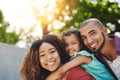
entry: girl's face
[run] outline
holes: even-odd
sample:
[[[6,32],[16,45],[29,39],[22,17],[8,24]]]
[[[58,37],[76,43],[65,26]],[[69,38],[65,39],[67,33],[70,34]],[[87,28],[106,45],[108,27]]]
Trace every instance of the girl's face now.
[[[57,50],[54,46],[49,43],[44,42],[44,44],[43,42],[39,49],[39,61],[42,67],[47,70],[51,72],[55,71],[56,69],[60,67],[61,61],[60,62],[60,57]]]
[[[66,36],[64,37],[64,41],[66,45],[66,49],[67,53],[71,56],[73,56],[74,53],[80,51],[81,48],[79,39],[78,39],[76,35],[72,34],[70,36]]]

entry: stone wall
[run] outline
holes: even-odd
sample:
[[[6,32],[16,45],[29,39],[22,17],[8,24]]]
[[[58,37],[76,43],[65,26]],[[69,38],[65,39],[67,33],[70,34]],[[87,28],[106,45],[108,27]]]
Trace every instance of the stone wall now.
[[[25,54],[26,50],[26,49],[16,47],[16,46],[9,45],[7,44],[0,43],[0,80],[21,80],[20,73],[19,75],[19,70],[20,66]]]

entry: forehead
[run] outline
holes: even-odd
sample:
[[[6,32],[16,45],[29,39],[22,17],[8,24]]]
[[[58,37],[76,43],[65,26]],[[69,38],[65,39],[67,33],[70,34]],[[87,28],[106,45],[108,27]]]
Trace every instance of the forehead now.
[[[78,39],[78,36],[74,34],[70,34],[72,35],[66,36],[65,35],[64,40],[71,40]]]
[[[45,42],[43,42],[40,47],[39,50],[39,51],[43,51],[48,50],[51,48],[55,48],[52,44]]]
[[[83,35],[88,34],[92,31],[96,31],[100,30],[99,26],[94,24],[95,23],[90,23],[80,28],[80,34]]]

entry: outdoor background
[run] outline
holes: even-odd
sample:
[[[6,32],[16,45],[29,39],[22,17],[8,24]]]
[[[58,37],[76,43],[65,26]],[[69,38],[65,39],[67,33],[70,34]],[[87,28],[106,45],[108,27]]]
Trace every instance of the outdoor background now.
[[[25,53],[26,49],[30,47],[33,42],[38,39],[45,35],[50,34],[54,34],[60,36],[63,31],[69,29],[75,29],[73,28],[79,29],[80,27],[80,23],[84,20],[90,18],[98,18],[108,29],[108,33],[110,34],[114,34],[114,33],[119,36],[120,36],[120,0],[0,0],[0,46],[0,72],[0,80],[20,80],[19,73],[19,69],[20,65]],[[11,73],[9,72],[14,72],[10,76]],[[18,74],[15,77],[14,74]],[[5,65],[3,66],[1,66],[1,65]],[[1,72],[2,69],[3,72]],[[4,48],[2,47],[5,46]]]

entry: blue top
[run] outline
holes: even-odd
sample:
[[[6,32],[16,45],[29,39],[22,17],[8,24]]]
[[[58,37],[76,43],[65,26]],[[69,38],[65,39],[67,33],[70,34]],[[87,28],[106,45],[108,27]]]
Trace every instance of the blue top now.
[[[110,73],[110,71],[109,73],[105,66],[94,57],[94,54],[92,54],[84,50],[82,50],[82,51],[74,53],[74,54],[75,55],[70,58],[73,59],[77,56],[79,55],[90,56],[92,59],[91,63],[87,64],[81,64],[82,69],[83,68],[89,73],[97,80],[115,80],[115,79]]]

